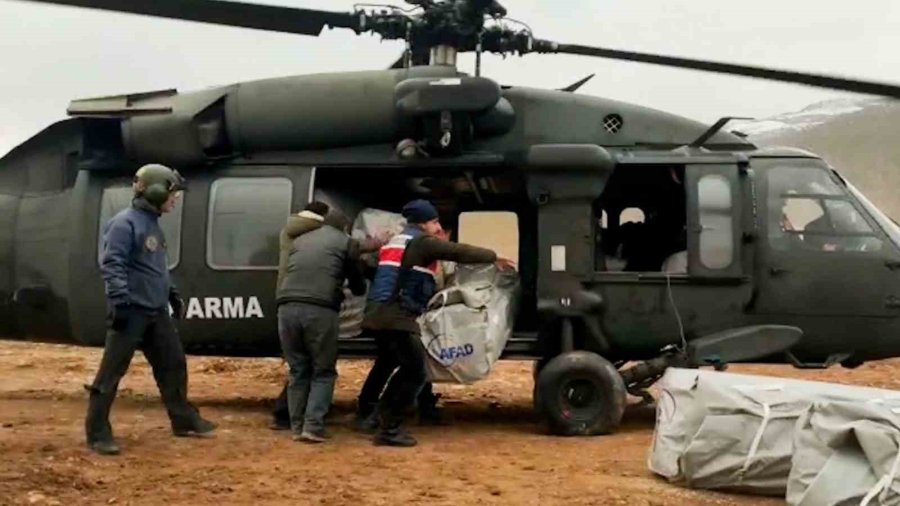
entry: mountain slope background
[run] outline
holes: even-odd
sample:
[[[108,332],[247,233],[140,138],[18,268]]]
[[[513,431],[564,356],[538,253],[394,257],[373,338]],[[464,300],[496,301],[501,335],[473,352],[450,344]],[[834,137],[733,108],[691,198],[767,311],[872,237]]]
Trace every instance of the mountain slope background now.
[[[889,99],[869,99],[835,100],[814,104],[798,112],[790,113],[759,121],[735,124],[733,128],[748,134],[750,140],[759,146],[792,146],[812,151],[823,158],[849,180],[886,213],[900,222],[900,101]]]

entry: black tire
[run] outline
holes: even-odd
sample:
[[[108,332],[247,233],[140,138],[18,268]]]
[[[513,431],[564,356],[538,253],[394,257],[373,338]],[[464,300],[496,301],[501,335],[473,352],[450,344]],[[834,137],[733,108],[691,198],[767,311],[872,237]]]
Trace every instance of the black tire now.
[[[571,351],[554,358],[539,372],[535,387],[534,398],[536,408],[549,422],[552,432],[567,436],[607,434],[618,426],[623,416],[626,400],[626,388],[616,368],[608,361],[595,353],[584,351]]]

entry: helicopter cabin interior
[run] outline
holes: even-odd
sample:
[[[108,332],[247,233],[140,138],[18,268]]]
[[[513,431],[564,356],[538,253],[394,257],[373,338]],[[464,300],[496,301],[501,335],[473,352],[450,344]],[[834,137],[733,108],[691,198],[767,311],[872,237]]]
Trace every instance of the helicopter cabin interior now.
[[[328,203],[353,219],[365,208],[398,212],[407,201],[417,198],[423,198],[432,201],[440,213],[442,227],[449,232],[451,240],[493,249],[501,256],[512,259],[519,264],[522,304],[534,306],[536,295],[537,238],[535,234],[536,210],[527,199],[524,179],[518,171],[507,169],[442,169],[410,173],[409,169],[374,168],[370,170],[334,168],[321,168],[316,171],[313,198]],[[536,327],[535,314],[531,311],[520,311],[515,328],[526,333]]]
[[[685,173],[684,166],[670,165],[629,166],[624,170],[613,171],[602,195],[594,202],[595,238],[597,245],[595,251],[595,270],[599,272],[663,272],[673,275],[687,274],[687,220],[684,179]]]

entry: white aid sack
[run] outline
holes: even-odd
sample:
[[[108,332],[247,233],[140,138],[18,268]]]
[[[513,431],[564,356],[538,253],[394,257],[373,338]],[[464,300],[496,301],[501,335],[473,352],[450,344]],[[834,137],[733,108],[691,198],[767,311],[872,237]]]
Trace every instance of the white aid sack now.
[[[429,310],[419,318],[422,343],[426,351],[426,363],[429,377],[432,382],[451,382],[467,384],[485,378],[502,353],[512,333],[518,296],[518,274],[513,271],[500,271],[492,265],[457,265],[452,285],[435,295],[429,303]]]
[[[848,504],[864,506],[896,506],[900,504],[900,402],[824,402],[815,404],[800,418],[795,432],[792,465],[787,488],[787,503],[796,506],[835,506]]]
[[[791,467],[791,460],[794,449],[794,434],[798,419],[816,402],[835,401],[867,402],[872,399],[900,399],[900,393],[893,391],[817,382],[700,370],[670,368],[658,383],[659,391],[656,426],[648,463],[650,470],[673,482],[693,488],[732,490],[758,494],[784,496]]]
[[[407,223],[401,214],[375,209],[367,208],[360,211],[353,223],[351,234],[353,238],[361,241],[367,238],[382,236],[392,236],[401,232]],[[353,295],[349,288],[345,287],[344,292],[345,297],[340,309],[339,318],[339,338],[357,337],[362,333],[362,324],[366,307],[367,293],[359,296]],[[367,291],[370,283],[366,281]],[[370,255],[377,256],[377,252]]]

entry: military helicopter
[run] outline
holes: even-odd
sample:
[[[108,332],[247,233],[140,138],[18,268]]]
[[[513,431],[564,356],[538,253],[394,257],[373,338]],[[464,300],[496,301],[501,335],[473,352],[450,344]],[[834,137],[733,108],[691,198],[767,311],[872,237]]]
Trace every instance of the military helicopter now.
[[[187,353],[232,356],[278,356],[274,296],[277,235],[287,216],[314,198],[325,200],[352,218],[365,208],[396,210],[411,197],[426,197],[437,203],[446,225],[465,235],[466,215],[513,215],[522,288],[520,308],[504,357],[535,360],[535,407],[560,434],[587,435],[611,432],[621,420],[627,392],[642,396],[667,367],[723,366],[735,362],[780,362],[802,367],[848,366],[900,354],[900,228],[822,158],[798,149],[759,149],[738,132],[725,131],[729,117],[709,125],[640,106],[575,93],[582,81],[560,91],[503,86],[480,74],[482,53],[558,53],[607,58],[780,81],[899,98],[900,87],[887,84],[547,41],[508,21],[505,8],[493,0],[415,0],[409,8],[382,7],[345,13],[210,0],[35,0],[39,2],[316,36],[327,26],[406,41],[406,50],[390,69],[267,79],[185,93],[168,90],[72,101],[68,109],[71,118],[49,126],[0,160],[0,336],[92,346],[103,345],[105,304],[97,260],[102,223],[131,201],[131,174],[143,162],[169,163],[189,179],[189,189],[177,211],[163,217],[172,274],[189,301],[187,316],[179,325]],[[340,340],[342,356],[370,356],[374,345],[365,335]],[[463,74],[455,64],[459,52],[476,52],[475,75]]]

